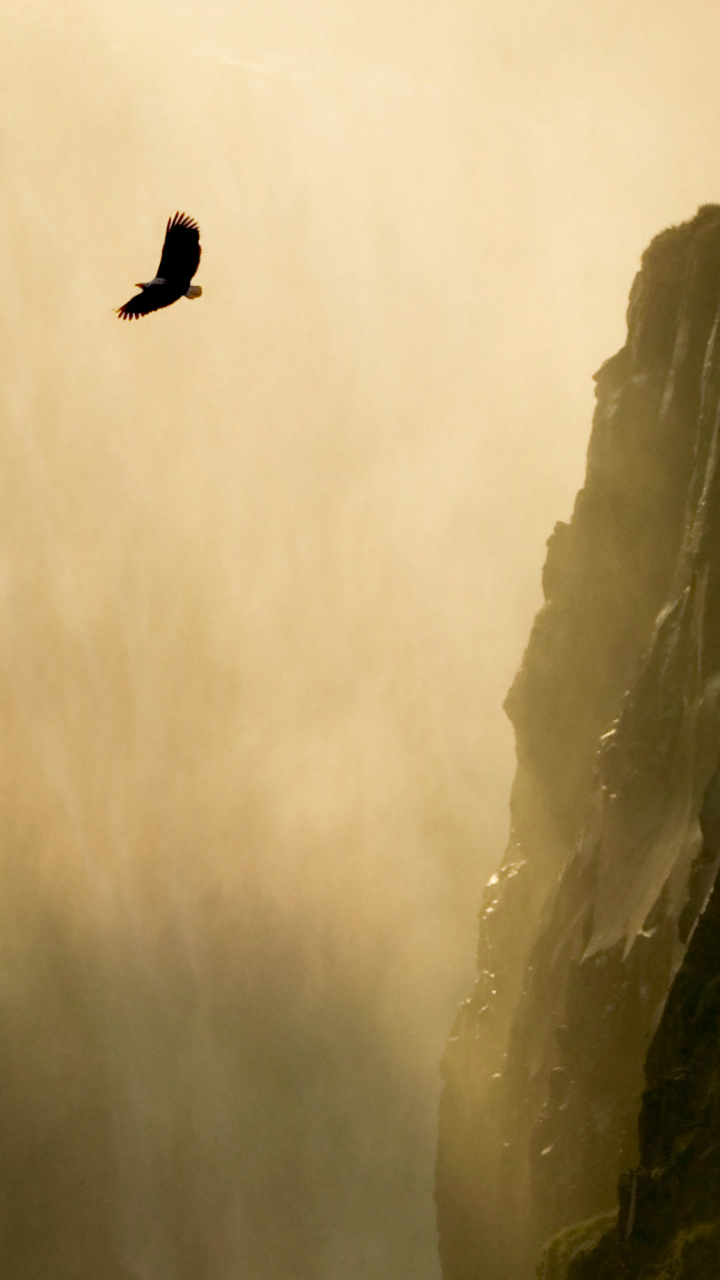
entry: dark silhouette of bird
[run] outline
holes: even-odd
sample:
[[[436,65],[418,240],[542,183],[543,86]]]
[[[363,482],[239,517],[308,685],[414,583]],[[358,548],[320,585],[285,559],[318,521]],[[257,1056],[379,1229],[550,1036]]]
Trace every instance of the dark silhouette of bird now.
[[[169,306],[183,296],[192,299],[202,296],[201,286],[192,285],[191,281],[198,268],[201,254],[198,224],[184,213],[176,213],[168,222],[159,266],[155,278],[147,282],[136,285],[142,292],[134,296],[116,312],[123,319],[138,318],[156,310]]]

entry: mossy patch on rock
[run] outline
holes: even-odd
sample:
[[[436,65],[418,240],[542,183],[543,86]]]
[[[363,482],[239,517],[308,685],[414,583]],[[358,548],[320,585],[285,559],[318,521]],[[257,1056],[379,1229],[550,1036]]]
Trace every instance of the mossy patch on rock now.
[[[617,1221],[617,1210],[607,1213],[598,1215],[586,1221],[574,1224],[560,1232],[550,1240],[542,1254],[537,1270],[538,1280],[564,1280],[572,1263],[585,1257],[596,1249],[603,1236],[614,1231]]]

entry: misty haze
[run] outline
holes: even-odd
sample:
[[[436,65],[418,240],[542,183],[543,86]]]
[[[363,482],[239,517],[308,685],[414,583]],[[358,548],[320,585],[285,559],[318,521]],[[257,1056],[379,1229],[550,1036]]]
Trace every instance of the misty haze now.
[[[539,606],[545,542],[582,483],[597,366],[623,343],[625,299],[641,252],[653,234],[718,195],[708,139],[720,105],[711,4],[653,4],[443,0],[250,1],[7,0],[0,15],[2,367],[0,698],[2,705],[0,957],[0,1271],[11,1280],[439,1280],[433,1184],[442,1051],[456,1010],[475,982],[478,902],[506,846],[515,742],[502,706]],[[123,326],[112,312],[156,266],[167,219],[178,208],[200,223],[202,297]]]

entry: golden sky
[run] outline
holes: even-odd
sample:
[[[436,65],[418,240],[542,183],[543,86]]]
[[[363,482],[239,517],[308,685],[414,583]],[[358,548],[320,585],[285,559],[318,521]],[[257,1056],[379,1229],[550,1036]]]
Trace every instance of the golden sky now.
[[[13,922],[5,944],[6,1001],[33,1008],[34,939],[44,910],[55,912],[91,956],[123,957],[137,994],[123,1015],[137,1045],[121,1069],[153,1097],[144,1063],[154,1032],[131,1011],[146,1000],[145,972],[176,973],[166,937],[173,935],[202,992],[210,988],[207,938],[242,948],[231,922],[243,918],[278,988],[290,963],[309,1022],[289,1036],[286,1004],[247,994],[246,1040],[298,1070],[311,1202],[326,1224],[309,1275],[436,1276],[431,1191],[438,1058],[454,1009],[471,981],[479,889],[502,855],[513,766],[513,737],[500,709],[537,608],[545,540],[581,485],[597,366],[623,343],[625,302],[641,251],[654,233],[720,197],[715,140],[720,112],[719,20],[714,3],[541,0],[203,0],[9,0],[0,19],[2,466],[0,470],[0,696],[4,708],[3,863]],[[126,326],[112,312],[156,269],[166,219],[179,208],[201,223],[203,297]],[[190,1073],[199,1098],[213,1091],[214,1034],[203,1024]],[[347,1015],[359,1045],[350,1069],[334,1036]],[[278,1136],[267,1118],[249,1143],[271,1148]],[[214,1089],[232,1114],[234,1069]],[[129,1137],[128,1184],[139,1185]],[[178,1069],[168,1049],[164,1080]]]

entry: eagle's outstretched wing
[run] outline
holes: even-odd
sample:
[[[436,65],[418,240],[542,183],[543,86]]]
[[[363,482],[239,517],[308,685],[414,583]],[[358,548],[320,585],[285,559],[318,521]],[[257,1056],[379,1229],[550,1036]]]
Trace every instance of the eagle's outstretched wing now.
[[[167,286],[163,285],[150,285],[132,298],[116,311],[122,319],[129,319],[138,318],[168,305],[177,300],[177,294],[171,294]]]
[[[201,254],[198,224],[186,214],[176,213],[173,218],[168,220],[162,254],[156,277],[165,280],[169,283],[186,283],[187,288],[197,270]]]

